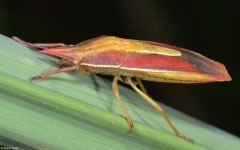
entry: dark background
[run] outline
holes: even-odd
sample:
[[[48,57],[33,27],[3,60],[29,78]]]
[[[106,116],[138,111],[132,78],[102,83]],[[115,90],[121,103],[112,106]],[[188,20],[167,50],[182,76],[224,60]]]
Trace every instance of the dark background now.
[[[239,89],[240,68],[237,59],[240,59],[238,54],[239,34],[236,33],[240,25],[239,20],[240,19],[239,6],[231,0],[205,1],[200,0],[190,1],[148,0],[140,0],[96,1],[88,0],[75,2],[70,0],[62,2],[57,0],[47,1],[16,1],[4,0],[0,2],[0,33],[10,37],[14,35],[30,42],[61,42],[69,44],[75,44],[82,41],[102,35],[112,35],[124,38],[134,39],[159,42],[186,48],[200,53],[224,64],[234,81],[229,82],[187,85],[181,84],[173,84],[149,82],[144,83],[150,95],[154,98],[172,107],[236,135],[240,136],[239,107],[240,106]]]

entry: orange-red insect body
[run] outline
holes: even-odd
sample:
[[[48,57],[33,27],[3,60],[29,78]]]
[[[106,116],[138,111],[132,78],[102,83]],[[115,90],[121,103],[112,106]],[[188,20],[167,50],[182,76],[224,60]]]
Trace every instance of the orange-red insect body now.
[[[133,123],[119,95],[117,84],[117,80],[121,80],[132,86],[134,90],[138,93],[156,109],[161,112],[166,120],[177,136],[178,136],[193,142],[193,140],[179,133],[167,116],[159,104],[153,101],[148,95],[140,80],[140,79],[159,82],[184,83],[199,83],[219,81],[230,81],[231,78],[222,64],[207,58],[195,52],[185,49],[160,43],[144,41],[140,41],[120,38],[111,36],[102,36],[97,38],[91,39],[80,43],[76,45],[67,45],[60,43],[54,43],[50,44],[42,43],[28,43],[16,37],[12,38],[27,46],[35,48],[42,48],[41,53],[57,56],[63,58],[59,63],[61,69],[54,70],[32,78],[33,79],[41,79],[53,74],[73,70],[77,70],[80,74],[85,75],[100,73],[115,76],[113,83],[113,91],[123,110],[127,118],[129,124],[131,128],[130,133],[133,131]],[[142,91],[137,88],[132,82],[131,77],[136,77],[138,83]],[[70,67],[62,68],[62,63],[68,63],[74,65]]]
[[[60,48],[50,48],[40,51],[40,53],[48,54],[58,56],[64,58],[65,61],[73,65],[78,65],[80,69],[80,73],[84,75],[83,70],[87,72],[87,74],[96,73],[101,73],[115,76],[117,75],[135,77],[146,80],[153,81],[164,82],[187,83],[212,82],[213,81],[229,81],[231,79],[223,65],[207,58],[197,53],[184,49],[168,45],[158,43],[142,41],[130,40],[109,36],[102,36],[78,44],[74,46],[68,46]]]

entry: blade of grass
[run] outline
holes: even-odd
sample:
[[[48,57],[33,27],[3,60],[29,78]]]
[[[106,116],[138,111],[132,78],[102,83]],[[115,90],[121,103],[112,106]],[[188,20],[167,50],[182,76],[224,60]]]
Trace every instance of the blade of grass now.
[[[126,106],[134,122],[135,128],[133,135],[128,135],[129,128],[121,109],[111,90],[111,82],[96,76],[83,77],[72,71],[55,75],[46,79],[32,82],[29,79],[44,72],[55,69],[59,66],[55,65],[56,58],[40,54],[4,36],[0,36],[0,119],[1,123],[0,128],[0,135],[4,138],[12,140],[11,145],[20,147],[27,149],[26,147],[60,149],[161,149],[218,149],[235,149],[240,146],[240,139],[214,127],[201,122],[166,106],[163,106],[169,116],[181,133],[193,138],[197,141],[193,144],[174,135],[159,112],[156,111],[147,104],[135,93],[131,90],[120,86],[120,92]]]

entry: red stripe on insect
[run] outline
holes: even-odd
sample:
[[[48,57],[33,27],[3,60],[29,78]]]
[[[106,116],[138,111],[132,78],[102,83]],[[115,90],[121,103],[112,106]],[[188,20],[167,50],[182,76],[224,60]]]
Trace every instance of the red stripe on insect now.
[[[200,70],[195,67],[191,64],[180,57],[176,56],[171,56],[171,57],[163,55],[157,54],[140,55],[140,54],[134,56],[130,54],[123,60],[121,65],[124,67],[140,68],[149,69],[154,69],[158,70],[159,69],[179,71],[189,72],[193,72],[200,73]]]

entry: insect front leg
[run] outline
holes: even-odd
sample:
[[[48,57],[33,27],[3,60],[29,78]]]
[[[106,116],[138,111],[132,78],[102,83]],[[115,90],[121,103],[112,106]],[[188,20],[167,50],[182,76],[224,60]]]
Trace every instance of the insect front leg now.
[[[131,129],[130,129],[129,133],[132,134],[133,132],[134,126],[130,117],[124,104],[121,98],[120,97],[119,93],[118,84],[117,85],[119,78],[118,76],[115,76],[112,84],[113,92],[119,103],[122,108],[123,111],[126,117]]]
[[[51,72],[47,72],[43,74],[42,74],[39,76],[34,77],[30,80],[39,80],[47,77],[54,74],[58,73],[65,72],[73,70],[76,70],[78,68],[75,66],[70,66],[72,67],[68,67],[54,70],[50,71]]]
[[[128,82],[135,91],[141,96],[149,103],[157,110],[161,112],[164,118],[167,122],[168,124],[172,129],[175,133],[176,135],[193,143],[194,141],[194,140],[190,138],[179,133],[179,132],[172,123],[160,105],[158,104],[143,92],[134,85],[131,79],[131,77],[127,77]]]
[[[23,40],[17,37],[13,36],[12,38],[22,44],[31,48],[39,48],[43,49],[48,48],[54,48],[68,46],[63,43],[30,43]]]

